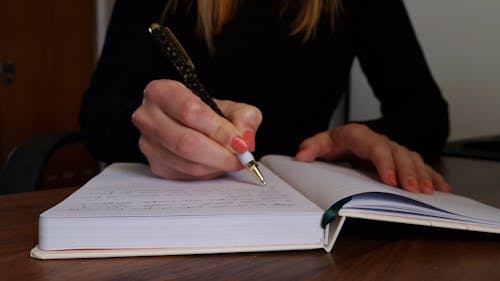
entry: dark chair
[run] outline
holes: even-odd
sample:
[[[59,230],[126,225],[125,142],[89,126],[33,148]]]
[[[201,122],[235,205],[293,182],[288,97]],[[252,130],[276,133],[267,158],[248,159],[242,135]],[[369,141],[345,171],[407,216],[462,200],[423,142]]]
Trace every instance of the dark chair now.
[[[80,133],[77,131],[62,131],[49,133],[27,140],[13,149],[8,157],[0,174],[0,194],[14,193],[32,191],[36,189],[38,181],[41,177],[48,160],[53,153],[63,146],[81,141]]]

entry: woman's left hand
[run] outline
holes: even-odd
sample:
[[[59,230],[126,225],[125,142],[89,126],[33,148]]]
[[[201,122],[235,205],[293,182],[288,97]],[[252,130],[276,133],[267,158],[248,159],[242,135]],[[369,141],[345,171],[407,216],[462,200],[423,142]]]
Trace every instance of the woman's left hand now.
[[[374,132],[366,126],[361,124],[349,124],[327,131],[318,134],[303,141],[295,158],[295,160],[307,162],[312,161],[318,158],[331,161],[352,161],[361,160],[365,163],[374,166],[382,181],[387,184],[393,186],[398,186],[410,192],[417,193],[432,194],[435,190],[449,192],[451,189],[442,176],[424,162],[422,158],[419,154],[404,147],[396,143],[385,136]]]

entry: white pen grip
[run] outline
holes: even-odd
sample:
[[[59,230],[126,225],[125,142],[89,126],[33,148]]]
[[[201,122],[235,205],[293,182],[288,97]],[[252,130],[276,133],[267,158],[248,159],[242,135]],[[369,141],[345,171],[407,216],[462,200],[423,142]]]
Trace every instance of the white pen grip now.
[[[245,152],[240,154],[238,154],[238,158],[241,163],[245,166],[247,166],[249,162],[255,161],[255,160],[252,154],[248,151]]]

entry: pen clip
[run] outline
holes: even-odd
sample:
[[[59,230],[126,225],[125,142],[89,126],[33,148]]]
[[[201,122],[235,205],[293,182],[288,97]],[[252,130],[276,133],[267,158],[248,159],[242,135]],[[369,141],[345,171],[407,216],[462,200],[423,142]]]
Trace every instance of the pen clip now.
[[[171,40],[177,49],[178,53],[187,64],[192,67],[193,71],[195,69],[194,64],[185,50],[178,40],[168,27],[164,27],[157,23],[152,23],[149,29],[149,31],[151,34],[155,31],[163,31],[163,33],[167,38]]]

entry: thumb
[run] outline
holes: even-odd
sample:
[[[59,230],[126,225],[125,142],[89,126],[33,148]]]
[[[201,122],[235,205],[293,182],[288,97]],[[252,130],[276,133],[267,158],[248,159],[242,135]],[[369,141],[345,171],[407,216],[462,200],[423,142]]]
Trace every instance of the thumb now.
[[[242,103],[238,103],[231,101],[224,100],[217,101],[217,102],[222,110],[228,118],[240,132],[250,151],[255,150],[255,136],[258,129],[262,121],[262,113],[257,107],[250,105]]]

